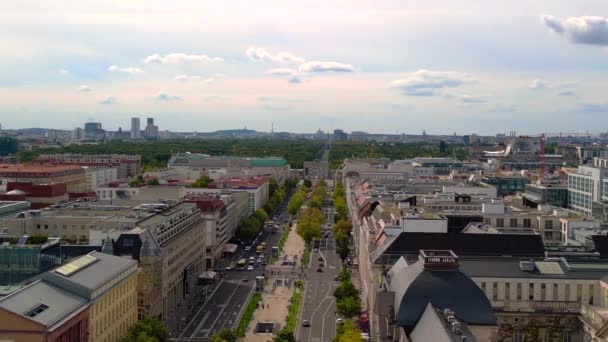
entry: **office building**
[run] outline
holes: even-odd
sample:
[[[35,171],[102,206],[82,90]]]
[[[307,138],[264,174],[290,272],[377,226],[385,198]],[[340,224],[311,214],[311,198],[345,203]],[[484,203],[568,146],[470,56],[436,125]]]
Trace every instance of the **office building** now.
[[[89,122],[84,124],[84,139],[87,140],[101,140],[105,139],[105,132],[102,128],[102,124],[98,122]]]
[[[152,118],[147,118],[147,124],[144,131],[144,138],[148,140],[157,140],[159,137],[159,131],[158,127],[154,125],[154,119]]]
[[[592,216],[594,202],[603,202],[608,201],[608,159],[594,158],[593,165],[583,165],[578,167],[577,171],[568,173],[568,208],[573,210],[586,216]]]
[[[141,131],[140,122],[140,118],[133,117],[132,119],[131,117],[131,139],[136,140],[141,138]]]
[[[77,165],[47,165],[31,164],[27,165],[23,164],[0,164],[0,179],[4,183],[12,182],[19,183],[46,184],[65,184],[68,192],[85,192],[87,187],[85,171],[83,168]]]
[[[92,155],[84,154],[41,154],[36,161],[40,163],[49,164],[68,164],[92,167],[113,168],[117,169],[116,177],[119,179],[131,178],[137,175],[141,172],[141,155],[107,154]]]
[[[19,283],[29,278],[36,276],[61,264],[60,251],[60,241],[56,238],[51,238],[45,241],[39,242],[27,236],[19,238],[0,238],[1,243],[0,248],[0,285],[10,285]]]
[[[343,141],[347,140],[348,136],[347,133],[340,129],[335,129],[333,132],[333,140],[336,141]]]

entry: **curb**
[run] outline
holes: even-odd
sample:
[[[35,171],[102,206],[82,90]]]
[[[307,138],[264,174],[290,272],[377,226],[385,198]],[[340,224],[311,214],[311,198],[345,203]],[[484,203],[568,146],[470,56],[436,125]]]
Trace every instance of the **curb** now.
[[[302,297],[300,305],[296,323],[296,328],[294,332],[295,338],[298,342],[298,338],[301,327],[300,325],[303,308],[304,307],[305,297],[307,289],[307,281],[303,281],[303,284]]]

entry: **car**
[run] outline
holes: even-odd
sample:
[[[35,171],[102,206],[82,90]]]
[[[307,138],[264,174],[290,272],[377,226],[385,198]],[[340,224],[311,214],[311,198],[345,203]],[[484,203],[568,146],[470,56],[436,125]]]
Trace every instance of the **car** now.
[[[313,252],[317,252],[320,250],[318,248],[314,248],[313,251]]]
[[[310,321],[306,320],[303,320],[302,325],[304,327],[309,327],[311,326]]]
[[[323,268],[324,267],[325,267],[324,263],[320,262],[322,263],[319,263],[319,267]]]
[[[250,256],[249,259],[251,261],[255,260],[255,257],[254,256]]]
[[[334,276],[333,280],[335,281],[339,281],[339,279],[340,281],[339,276]]]
[[[321,272],[322,274],[323,270],[320,266],[318,269],[317,267],[317,272]]]
[[[262,259],[260,258],[259,257],[256,261],[256,263],[262,263]]]
[[[248,277],[246,276],[244,276],[242,280],[244,282],[248,282]]]
[[[251,246],[246,246],[245,249],[245,251],[250,251],[251,250]]]
[[[250,264],[247,268],[248,271],[253,271],[254,269],[255,268],[251,265]]]
[[[233,270],[235,269],[235,265],[232,264],[228,266],[224,269],[227,270]]]
[[[338,317],[336,320],[336,324],[343,325],[341,324],[345,324],[344,323],[343,319]]]
[[[319,261],[324,261],[323,257],[319,257],[318,260]]]
[[[264,265],[268,264],[267,263],[266,260],[262,260],[261,264]]]

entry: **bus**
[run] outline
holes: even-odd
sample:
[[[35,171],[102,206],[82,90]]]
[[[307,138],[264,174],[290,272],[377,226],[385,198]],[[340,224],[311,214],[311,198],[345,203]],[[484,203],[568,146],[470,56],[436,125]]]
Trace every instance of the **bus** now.
[[[247,263],[247,260],[245,258],[241,258],[237,263],[237,268],[244,269]]]

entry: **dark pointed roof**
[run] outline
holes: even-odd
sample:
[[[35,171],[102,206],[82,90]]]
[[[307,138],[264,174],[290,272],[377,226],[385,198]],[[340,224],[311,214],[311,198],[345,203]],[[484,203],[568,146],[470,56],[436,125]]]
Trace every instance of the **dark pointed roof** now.
[[[475,282],[457,269],[451,270],[430,270],[424,268],[421,261],[409,266],[396,265],[396,269],[389,272],[390,280],[390,290],[395,292],[395,318],[396,324],[403,327],[409,334],[420,318],[429,302],[438,309],[450,309],[456,312],[457,318],[470,325],[496,325],[496,318],[490,302]]]

